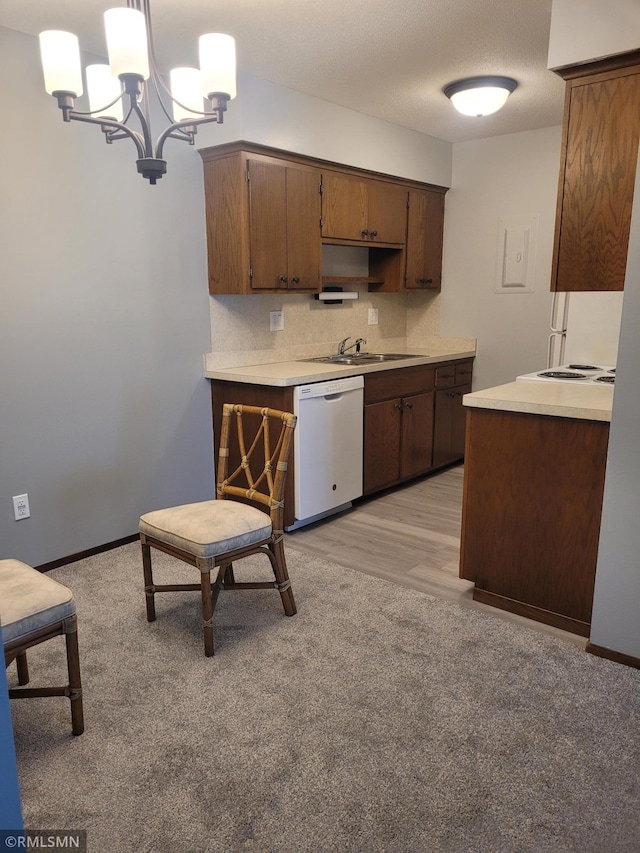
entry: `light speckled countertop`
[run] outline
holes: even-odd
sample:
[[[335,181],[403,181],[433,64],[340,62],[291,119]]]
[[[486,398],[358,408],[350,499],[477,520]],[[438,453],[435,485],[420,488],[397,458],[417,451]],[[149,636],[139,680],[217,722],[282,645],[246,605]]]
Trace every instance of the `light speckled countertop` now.
[[[204,369],[206,378],[235,382],[283,387],[342,378],[398,368],[444,362],[456,359],[475,357],[475,349],[451,351],[380,363],[370,363],[358,365],[335,365],[323,363],[316,363],[294,360],[243,366],[220,368],[208,366]]]
[[[610,386],[583,385],[555,382],[519,381],[463,395],[463,404],[468,407],[599,421],[610,422],[614,388]]]

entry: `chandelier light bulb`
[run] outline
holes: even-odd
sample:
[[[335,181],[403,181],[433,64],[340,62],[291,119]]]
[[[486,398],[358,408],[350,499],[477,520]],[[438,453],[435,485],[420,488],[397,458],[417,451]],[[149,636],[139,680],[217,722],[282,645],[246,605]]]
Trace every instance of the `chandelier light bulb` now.
[[[205,98],[209,99],[214,95],[224,95],[230,99],[236,98],[236,58],[235,41],[233,37],[219,33],[209,33],[199,37],[199,53],[200,67],[202,74],[202,92]]]
[[[173,117],[176,122],[198,117],[193,113],[202,114],[204,108],[202,90],[202,75],[199,69],[188,67],[181,67],[170,70],[170,87],[173,100],[172,107]]]
[[[112,75],[116,77],[125,74],[132,74],[147,80],[150,76],[145,15],[141,11],[126,7],[120,7],[107,10],[104,14],[105,30],[109,61]]]
[[[120,81],[111,74],[110,66],[105,64],[94,64],[86,67],[85,71],[86,75],[87,91],[91,113],[119,121],[123,121],[123,112],[121,96],[122,92]]]
[[[79,97],[83,92],[79,44],[77,36],[69,32],[54,30],[40,32],[39,38],[41,57],[44,76],[45,89],[50,94],[61,92],[67,93],[74,97]]]

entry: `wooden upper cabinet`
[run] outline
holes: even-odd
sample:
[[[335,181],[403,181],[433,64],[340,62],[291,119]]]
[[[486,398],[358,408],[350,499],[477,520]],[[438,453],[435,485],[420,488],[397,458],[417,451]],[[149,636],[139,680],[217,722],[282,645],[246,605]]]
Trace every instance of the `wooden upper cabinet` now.
[[[266,161],[249,159],[247,163],[247,180],[249,191],[250,276],[252,290],[318,290],[320,285],[321,263],[321,247],[319,230],[320,202],[318,175],[313,171]]]
[[[573,69],[565,69],[558,71],[567,81],[554,253],[551,289],[559,291],[611,291],[624,289],[624,283],[640,128],[640,54],[617,57]]]
[[[445,188],[346,166],[249,142],[239,141],[199,150],[203,160],[208,259],[209,286],[210,294],[243,294],[273,292],[316,292],[322,288],[322,244],[365,246],[369,249],[369,274],[364,280],[379,292],[406,292],[408,288],[440,289]]]
[[[427,289],[440,290],[441,286],[442,255],[443,251],[444,193],[410,189],[409,199],[406,256],[406,271],[405,288],[410,289]]]
[[[398,184],[366,178],[357,178],[337,173],[323,171],[322,212],[322,238],[362,243],[404,244],[406,239],[407,201],[407,188]]]

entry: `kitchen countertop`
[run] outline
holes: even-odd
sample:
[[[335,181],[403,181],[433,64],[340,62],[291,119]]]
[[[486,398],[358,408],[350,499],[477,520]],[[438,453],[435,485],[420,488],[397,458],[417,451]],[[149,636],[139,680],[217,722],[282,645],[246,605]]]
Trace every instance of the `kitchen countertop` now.
[[[518,381],[463,395],[463,404],[469,407],[598,421],[610,422],[614,388],[610,386],[583,385],[555,382]]]
[[[235,367],[219,368],[206,367],[204,377],[226,381],[253,384],[285,387],[342,378],[393,369],[444,362],[457,359],[475,357],[475,350],[453,351],[379,363],[372,363],[357,365],[335,365],[324,363],[305,362],[293,360]]]

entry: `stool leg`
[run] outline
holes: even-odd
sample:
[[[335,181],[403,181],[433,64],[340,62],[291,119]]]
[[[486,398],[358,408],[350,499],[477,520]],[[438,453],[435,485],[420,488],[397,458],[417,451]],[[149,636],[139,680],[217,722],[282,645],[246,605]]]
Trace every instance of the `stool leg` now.
[[[210,570],[201,570],[202,619],[203,621],[203,632],[204,638],[205,656],[214,656],[213,617],[214,603],[211,583]]]
[[[16,655],[16,661],[18,680],[19,685],[25,685],[29,683],[29,675],[27,657],[26,652],[22,652]]]
[[[283,542],[281,540],[272,544],[269,548],[270,557],[274,573],[281,597],[285,615],[292,616],[296,614],[297,610],[291,586],[287,568]]]
[[[153,578],[152,573],[151,552],[150,545],[141,542],[142,552],[143,568],[145,588],[145,593],[147,620],[149,622],[155,621],[156,617]]]
[[[77,635],[77,629],[65,634],[67,658],[67,664],[69,680],[69,695],[71,707],[72,729],[73,734],[77,736],[84,732],[84,724],[79,653]]]

